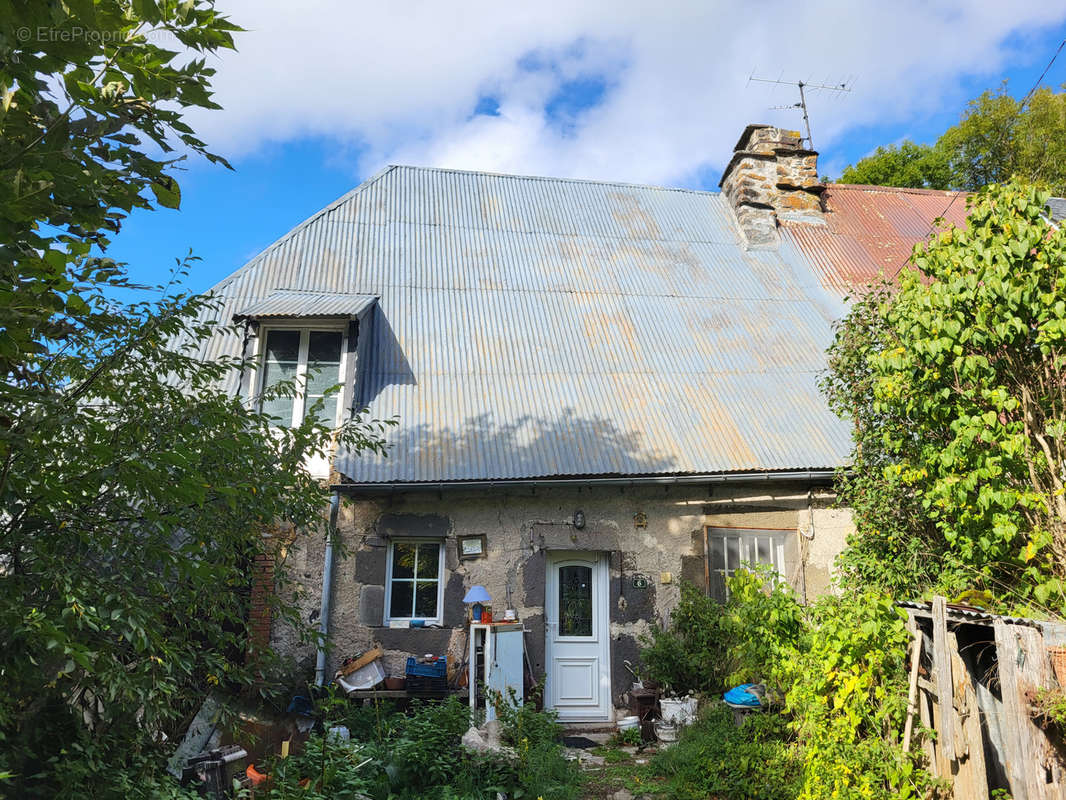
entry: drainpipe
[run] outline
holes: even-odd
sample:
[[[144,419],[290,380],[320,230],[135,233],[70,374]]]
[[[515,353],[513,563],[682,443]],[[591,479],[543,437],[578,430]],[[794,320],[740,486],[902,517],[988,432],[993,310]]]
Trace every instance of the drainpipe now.
[[[340,499],[339,491],[334,490],[331,496],[329,522],[325,547],[323,572],[322,577],[322,593],[320,611],[319,631],[320,635],[316,658],[315,685],[321,687],[325,682],[326,650],[326,643],[329,631],[329,623],[331,603],[333,562],[333,541],[336,534]]]

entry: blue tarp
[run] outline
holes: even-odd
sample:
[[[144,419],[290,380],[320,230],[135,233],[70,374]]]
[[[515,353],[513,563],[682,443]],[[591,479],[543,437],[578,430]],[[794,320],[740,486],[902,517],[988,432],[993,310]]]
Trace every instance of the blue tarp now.
[[[732,688],[724,693],[723,697],[726,703],[732,706],[748,707],[757,708],[762,706],[761,702],[758,696],[754,692],[748,691],[756,684],[742,684]]]

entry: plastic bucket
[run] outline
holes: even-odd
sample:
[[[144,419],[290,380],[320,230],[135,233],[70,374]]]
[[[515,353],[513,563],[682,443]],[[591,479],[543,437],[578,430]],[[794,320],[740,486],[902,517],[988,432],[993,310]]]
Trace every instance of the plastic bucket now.
[[[654,726],[655,735],[660,742],[669,743],[676,742],[678,737],[678,729],[675,725],[661,721],[657,721]]]

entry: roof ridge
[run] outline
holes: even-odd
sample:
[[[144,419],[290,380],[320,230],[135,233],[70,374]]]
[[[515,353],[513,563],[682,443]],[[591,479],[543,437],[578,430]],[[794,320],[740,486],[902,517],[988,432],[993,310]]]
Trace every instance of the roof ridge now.
[[[891,193],[934,195],[948,197],[957,193],[970,194],[968,190],[942,190],[912,187],[898,187],[868,184],[856,184],[830,183],[826,185],[829,191],[838,190],[873,191]]]
[[[387,169],[407,169],[443,173],[449,173],[521,180],[530,180],[586,184],[657,190],[671,192],[679,192],[718,197],[722,192],[705,190],[612,180],[538,175],[528,175],[516,173],[505,173],[482,170],[475,170],[406,164],[390,164]]]

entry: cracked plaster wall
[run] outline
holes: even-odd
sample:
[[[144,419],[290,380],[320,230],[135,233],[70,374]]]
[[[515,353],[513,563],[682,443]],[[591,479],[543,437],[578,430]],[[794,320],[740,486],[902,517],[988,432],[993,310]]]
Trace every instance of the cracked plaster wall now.
[[[606,551],[609,555],[612,694],[618,706],[631,680],[623,661],[639,659],[639,639],[651,626],[665,623],[678,599],[682,578],[705,586],[703,526],[782,528],[797,532],[787,539],[785,573],[799,595],[810,598],[828,590],[833,560],[851,529],[850,512],[831,508],[832,495],[810,493],[793,485],[763,484],[718,484],[708,486],[541,488],[405,493],[375,499],[353,498],[343,502],[338,523],[343,550],[336,555],[330,627],[332,647],[326,670],[330,675],[344,657],[380,645],[385,651],[386,673],[402,675],[406,656],[448,652],[462,661],[466,645],[466,610],[460,599],[471,585],[483,584],[492,596],[494,613],[501,616],[508,598],[527,628],[526,645],[536,675],[544,674],[544,627],[545,551],[552,550]],[[390,629],[383,625],[385,562],[390,535],[443,535],[446,544],[443,629]],[[288,549],[284,567],[302,589],[298,601],[305,619],[317,623],[325,542],[315,538]],[[313,670],[314,647],[296,641],[289,630],[275,624],[274,644],[303,670]],[[457,553],[457,536],[486,535],[487,556],[460,562]],[[586,525],[580,531],[573,526],[574,511],[584,511]],[[638,514],[646,517],[647,527],[637,527]]]

